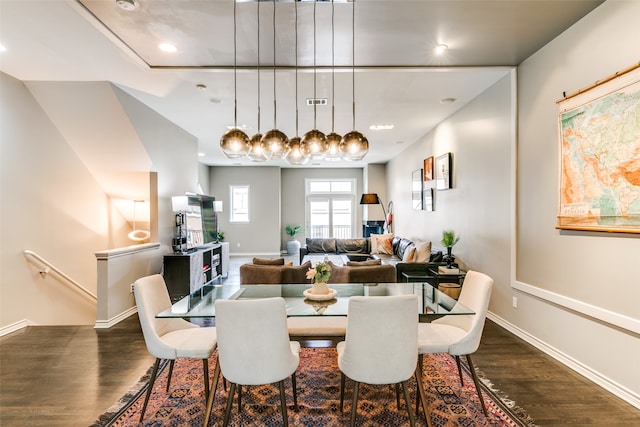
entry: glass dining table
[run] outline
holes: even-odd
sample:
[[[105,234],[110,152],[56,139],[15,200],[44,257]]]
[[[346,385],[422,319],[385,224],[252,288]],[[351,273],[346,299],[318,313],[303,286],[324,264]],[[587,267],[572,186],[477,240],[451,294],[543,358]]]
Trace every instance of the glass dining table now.
[[[419,316],[421,322],[427,322],[445,315],[471,315],[475,313],[428,283],[412,282],[410,283],[367,283],[329,284],[330,288],[336,291],[335,297],[330,299],[308,299],[304,293],[311,288],[311,284],[274,284],[226,285],[222,284],[208,285],[176,302],[169,308],[157,314],[158,318],[215,318],[215,301],[219,299],[249,299],[275,297],[281,297],[285,299],[288,317],[323,316],[347,316],[349,298],[353,296],[385,296],[415,294],[419,296]]]

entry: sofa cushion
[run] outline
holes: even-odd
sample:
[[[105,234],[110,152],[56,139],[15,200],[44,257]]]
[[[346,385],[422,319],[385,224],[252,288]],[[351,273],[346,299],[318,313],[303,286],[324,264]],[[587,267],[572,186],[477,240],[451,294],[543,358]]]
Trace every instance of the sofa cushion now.
[[[404,259],[404,254],[407,249],[414,244],[411,240],[405,238],[401,238],[396,236],[392,241],[392,246],[393,250],[392,254],[396,256],[400,259]]]
[[[254,257],[253,260],[253,264],[258,265],[285,265],[284,258],[280,258],[268,259]]]
[[[309,253],[337,253],[336,239],[332,238],[306,238],[306,248]]]
[[[329,279],[329,283],[392,283],[396,281],[396,275],[394,266],[390,265],[371,265],[354,267],[348,266],[337,266],[329,261],[332,271],[331,275]]]
[[[403,256],[402,261],[403,262],[407,263],[414,262],[416,251],[416,247],[417,246],[413,245],[406,249]]]
[[[285,284],[308,283],[310,282],[306,277],[306,273],[311,267],[311,262],[309,261],[299,266],[289,267],[284,267],[281,272],[281,283]]]
[[[377,265],[381,265],[381,260],[379,259],[371,259],[373,260],[359,261],[350,261],[345,264],[348,266],[355,267],[360,266]]]
[[[377,237],[393,238],[393,234],[389,233],[385,234],[370,234],[370,253],[379,253],[377,246]]]
[[[286,267],[279,265],[262,265],[248,264],[248,263],[240,266],[240,284],[278,284],[282,283],[282,270],[286,268]]]
[[[372,237],[372,242],[375,241],[376,250],[374,253],[382,254],[393,255],[392,237],[388,237],[384,235],[381,235]]]
[[[364,238],[355,238],[351,239],[336,239],[336,253],[354,253],[369,254],[369,243],[368,239]]]
[[[424,242],[416,245],[416,250],[413,262],[429,262],[431,258],[431,242]]]

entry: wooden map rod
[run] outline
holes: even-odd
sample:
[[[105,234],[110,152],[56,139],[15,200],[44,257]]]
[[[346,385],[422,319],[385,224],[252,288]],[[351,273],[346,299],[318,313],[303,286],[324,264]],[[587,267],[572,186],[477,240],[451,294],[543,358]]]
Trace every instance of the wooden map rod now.
[[[640,62],[639,62],[621,71],[616,72],[616,73],[596,82],[589,86],[579,90],[571,94],[567,95],[560,99],[556,101],[557,104],[571,98],[581,94],[590,90],[596,87],[612,80],[618,77],[634,70],[637,68],[640,68]]]

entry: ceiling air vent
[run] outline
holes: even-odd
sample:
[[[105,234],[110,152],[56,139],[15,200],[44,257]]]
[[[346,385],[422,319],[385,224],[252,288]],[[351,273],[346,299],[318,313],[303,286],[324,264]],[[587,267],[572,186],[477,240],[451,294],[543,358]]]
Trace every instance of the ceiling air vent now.
[[[310,106],[326,105],[328,104],[328,102],[327,98],[307,98],[306,101],[306,105]]]

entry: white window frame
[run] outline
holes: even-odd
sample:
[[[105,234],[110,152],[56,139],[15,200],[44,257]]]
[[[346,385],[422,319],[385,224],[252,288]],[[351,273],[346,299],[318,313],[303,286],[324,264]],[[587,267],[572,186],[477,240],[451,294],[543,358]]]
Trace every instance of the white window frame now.
[[[330,234],[332,234],[333,228],[332,214],[333,210],[333,200],[349,200],[352,202],[351,223],[351,236],[357,236],[356,217],[356,179],[352,178],[305,178],[305,219],[306,225],[305,230],[311,230],[311,213],[309,207],[310,202],[314,200],[329,200],[329,226]],[[319,181],[333,182],[342,181],[351,182],[351,191],[319,192],[311,192],[310,189],[311,182],[316,182]],[[306,231],[305,233],[306,237],[309,237]]]
[[[230,185],[229,188],[230,196],[229,223],[250,223],[250,185]],[[246,189],[246,209],[247,213],[246,215],[246,219],[238,219],[235,214],[236,206],[236,201],[234,195],[234,189]]]

